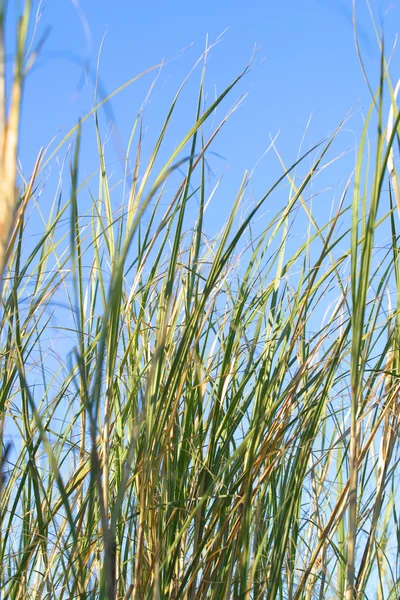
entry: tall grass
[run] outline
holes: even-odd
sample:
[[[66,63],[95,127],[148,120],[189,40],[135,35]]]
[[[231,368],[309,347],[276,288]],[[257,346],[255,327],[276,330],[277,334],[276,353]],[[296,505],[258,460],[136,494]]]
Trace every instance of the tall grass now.
[[[150,157],[143,154],[142,111],[131,132],[123,184],[111,186],[97,105],[91,114],[97,141],[99,166],[96,185],[80,176],[80,144],[88,124],[80,123],[65,139],[75,141],[69,154],[69,190],[57,189],[43,232],[33,244],[26,203],[39,213],[33,182],[42,176],[41,154],[33,175],[21,189],[18,218],[11,221],[3,297],[0,359],[2,436],[13,435],[15,442],[4,458],[1,496],[0,587],[3,599],[225,599],[400,598],[398,462],[400,264],[398,245],[398,186],[394,149],[400,134],[396,97],[382,51],[381,80],[367,116],[354,171],[331,215],[319,224],[313,211],[311,186],[323,167],[327,167],[339,130],[292,165],[264,195],[248,205],[250,177],[246,172],[219,235],[210,239],[204,225],[206,209],[216,190],[207,175],[209,150],[233,109],[211,130],[205,126],[245,74],[247,69],[210,105],[205,100],[206,52],[192,127],[160,168],[166,137],[178,108],[182,87],[169,108]],[[287,188],[287,202],[261,226],[254,223],[265,208],[272,209]],[[92,199],[89,215],[79,212],[88,190]],[[21,56],[19,52],[14,85],[20,85]],[[303,236],[292,236],[301,217]],[[197,198],[197,216],[191,221],[190,210]],[[15,189],[15,166],[8,189]],[[385,100],[391,105],[385,122]],[[14,192],[1,193],[8,202]],[[57,353],[50,340],[58,340]]]

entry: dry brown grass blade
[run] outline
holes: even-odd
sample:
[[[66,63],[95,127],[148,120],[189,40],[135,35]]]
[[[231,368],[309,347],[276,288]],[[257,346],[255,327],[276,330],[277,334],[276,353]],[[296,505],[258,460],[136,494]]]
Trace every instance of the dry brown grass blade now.
[[[124,597],[124,600],[129,600],[130,596],[131,597],[133,590],[133,584],[129,584],[131,585],[129,586]]]

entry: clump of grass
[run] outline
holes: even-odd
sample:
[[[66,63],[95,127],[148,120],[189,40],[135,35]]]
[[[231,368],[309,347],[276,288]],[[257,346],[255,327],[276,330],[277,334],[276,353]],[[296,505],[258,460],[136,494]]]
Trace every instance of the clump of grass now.
[[[339,132],[306,154],[313,165],[300,177],[304,157],[283,173],[280,179],[241,215],[251,180],[246,172],[220,234],[211,240],[204,228],[205,210],[215,191],[206,174],[209,149],[232,109],[209,134],[204,126],[246,73],[246,69],[210,106],[204,101],[205,59],[193,125],[160,169],[161,149],[179,104],[179,90],[148,159],[143,155],[142,112],[134,123],[126,160],[126,176],[121,186],[111,186],[97,107],[92,112],[99,157],[98,186],[79,177],[82,123],[66,139],[76,134],[70,158],[70,190],[56,190],[45,229],[34,245],[29,242],[29,220],[21,211],[4,283],[1,328],[1,412],[5,430],[18,438],[7,459],[1,499],[0,582],[2,597],[13,599],[227,599],[395,598],[399,597],[398,516],[399,304],[400,292],[394,145],[399,133],[399,116],[386,65],[382,59],[381,81],[365,123],[355,168],[333,213],[319,224],[313,214],[310,188],[323,166]],[[287,203],[257,230],[254,218],[281,193],[282,183],[289,183]],[[301,210],[309,225],[305,237],[291,239]],[[392,113],[385,128],[383,100],[388,89]],[[92,199],[89,216],[78,209],[88,189]],[[373,146],[367,140],[374,111],[378,125]],[[189,207],[198,198],[197,216],[190,226]],[[29,183],[22,197],[36,197]],[[58,353],[48,342],[59,338]],[[58,312],[61,299],[68,314]]]

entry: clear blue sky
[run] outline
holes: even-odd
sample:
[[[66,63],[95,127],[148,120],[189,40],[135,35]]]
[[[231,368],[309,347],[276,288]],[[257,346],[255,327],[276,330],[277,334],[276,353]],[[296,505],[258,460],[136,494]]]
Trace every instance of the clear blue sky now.
[[[255,45],[261,47],[253,69],[232,98],[247,90],[250,97],[235,118],[230,137],[226,134],[227,147],[218,148],[231,166],[251,168],[268,145],[269,137],[280,129],[279,147],[289,160],[293,157],[308,118],[314,114],[309,137],[310,145],[331,131],[361,96],[360,108],[366,105],[368,97],[355,50],[351,20],[351,0],[204,0],[200,2],[177,0],[44,0],[42,16],[38,28],[38,38],[50,26],[48,37],[26,87],[21,155],[29,170],[34,150],[41,145],[45,145],[60,131],[64,133],[90,108],[93,95],[91,82],[82,80],[84,63],[89,61],[93,74],[101,41],[106,33],[100,64],[100,77],[108,92],[161,59],[171,57],[192,44],[182,55],[165,67],[157,85],[160,115],[179,84],[203,50],[207,33],[211,42],[229,27],[209,60],[208,89],[211,94],[214,84],[219,92],[247,62]],[[364,0],[357,0],[361,47],[368,71],[372,77],[379,73],[379,52]],[[119,130],[127,135],[146,88],[152,80],[149,76],[144,84],[123,93],[112,104]],[[388,46],[392,44],[400,19],[400,6],[397,0],[370,0],[379,24],[383,23]],[[194,107],[190,104],[188,115],[192,116]],[[194,89],[198,82],[196,76],[193,80]]]

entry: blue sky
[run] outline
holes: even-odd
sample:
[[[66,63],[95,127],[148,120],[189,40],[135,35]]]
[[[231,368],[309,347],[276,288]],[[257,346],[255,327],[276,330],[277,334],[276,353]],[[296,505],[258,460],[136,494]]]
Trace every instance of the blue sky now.
[[[156,103],[160,118],[181,81],[204,49],[206,34],[212,43],[228,28],[217,47],[211,52],[207,81],[209,92],[221,91],[249,60],[255,45],[260,48],[252,70],[235,93],[250,92],[246,103],[235,117],[234,126],[219,151],[235,169],[252,168],[268,145],[270,136],[280,131],[278,144],[288,161],[294,157],[308,118],[313,115],[308,138],[310,145],[332,131],[352,107],[363,108],[368,102],[368,96],[355,49],[351,20],[351,0],[216,0],[204,0],[200,3],[177,0],[114,0],[45,0],[42,5],[42,14],[38,27],[37,39],[49,27],[48,36],[36,65],[27,82],[25,98],[21,155],[28,172],[38,146],[46,145],[59,132],[66,133],[92,105],[94,87],[89,79],[85,81],[84,66],[90,65],[89,76],[94,74],[100,45],[104,37],[100,63],[100,79],[109,93],[125,81],[164,58],[171,58],[186,48],[182,54],[167,64],[159,78]],[[112,103],[117,125],[123,139],[129,134],[130,125],[152,76],[120,95]],[[364,0],[357,0],[360,45],[368,72],[375,81],[379,71],[379,51]],[[383,24],[388,46],[393,43],[396,24],[400,22],[400,3],[387,0],[370,0],[379,24]],[[194,105],[180,107],[181,114],[193,115]],[[192,84],[195,90],[199,79],[195,77]]]

